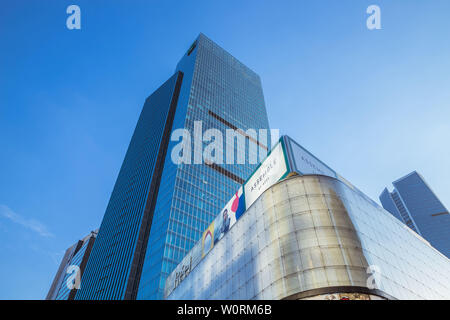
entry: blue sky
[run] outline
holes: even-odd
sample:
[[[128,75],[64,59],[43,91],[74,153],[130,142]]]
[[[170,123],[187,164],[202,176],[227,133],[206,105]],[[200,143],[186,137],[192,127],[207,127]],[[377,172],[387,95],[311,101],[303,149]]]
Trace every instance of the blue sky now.
[[[199,32],[203,32],[261,76],[271,126],[291,136],[375,200],[386,184],[413,170],[419,170],[446,206],[450,206],[450,37],[450,1],[389,0],[293,1],[106,1],[94,0],[25,1],[5,1],[0,12],[0,264],[0,299],[41,299],[45,297],[64,251],[77,240],[99,226],[128,144],[145,98],[173,73],[176,64]],[[371,3],[381,6],[382,30],[369,31],[366,27],[366,9]],[[72,3],[81,7],[82,30],[66,29],[66,9]]]

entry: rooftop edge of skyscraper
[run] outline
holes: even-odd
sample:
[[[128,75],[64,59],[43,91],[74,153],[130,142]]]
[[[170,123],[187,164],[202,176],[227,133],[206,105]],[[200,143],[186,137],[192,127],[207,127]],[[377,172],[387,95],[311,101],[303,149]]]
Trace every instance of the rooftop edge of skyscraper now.
[[[179,70],[179,64],[184,57],[189,54],[195,49],[199,42],[201,42],[204,44],[214,44],[214,49],[218,51],[215,51],[218,57],[233,66],[241,69],[255,81],[259,83],[261,82],[260,76],[254,71],[238,59],[207,36],[204,33],[200,32],[188,49],[183,55],[180,59],[180,61],[177,65],[175,71]]]

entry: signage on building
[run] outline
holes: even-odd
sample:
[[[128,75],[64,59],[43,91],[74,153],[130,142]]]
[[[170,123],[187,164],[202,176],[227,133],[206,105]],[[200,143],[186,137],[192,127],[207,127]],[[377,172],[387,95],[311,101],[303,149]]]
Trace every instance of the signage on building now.
[[[239,189],[226,205],[215,219],[205,231],[202,237],[202,257],[204,257],[214,246],[228,231],[236,222],[245,211],[246,208],[243,193],[243,189],[241,186]]]
[[[295,168],[297,172],[304,175],[307,174],[318,174],[332,177],[336,179],[336,174],[334,170],[331,169],[317,158],[305,149],[290,139],[288,139],[291,152],[294,159],[295,164]]]
[[[190,272],[192,269],[192,255],[189,260],[189,264],[185,264],[180,267],[180,270],[175,273],[175,279],[174,288],[176,288],[184,279]]]
[[[245,204],[247,209],[256,201],[261,194],[285,176],[288,172],[288,164],[287,164],[282,141],[280,141],[272,150],[268,156],[261,164],[244,185]]]

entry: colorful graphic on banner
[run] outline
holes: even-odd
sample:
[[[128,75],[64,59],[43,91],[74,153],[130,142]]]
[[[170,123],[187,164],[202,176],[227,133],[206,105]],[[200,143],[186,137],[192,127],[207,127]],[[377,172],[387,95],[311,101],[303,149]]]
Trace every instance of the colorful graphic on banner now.
[[[202,238],[202,258],[213,248],[214,244],[214,220],[210,225],[204,232]]]
[[[245,201],[243,196],[243,191],[242,186],[236,193],[233,197],[222,210],[220,214],[218,215],[214,221],[214,244],[216,244],[224,235],[235,223],[239,218],[245,211]]]

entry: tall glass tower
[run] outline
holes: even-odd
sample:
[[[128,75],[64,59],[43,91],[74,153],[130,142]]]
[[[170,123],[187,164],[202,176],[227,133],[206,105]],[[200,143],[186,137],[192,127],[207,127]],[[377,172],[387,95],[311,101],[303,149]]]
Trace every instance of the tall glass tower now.
[[[204,230],[256,167],[259,161],[251,161],[257,153],[261,160],[270,148],[270,132],[261,84],[259,76],[201,33],[189,48],[176,67],[175,74],[146,100],[115,185],[93,249],[76,296],[77,299],[161,299],[166,278],[201,236]],[[212,159],[202,159],[202,150],[218,136],[208,137],[202,136],[209,128],[223,134],[223,162]],[[172,155],[181,138],[174,134],[180,130],[191,134],[190,144],[193,155],[190,160],[180,163],[174,162]],[[238,149],[238,140],[245,142],[244,162]],[[230,132],[234,133],[232,139],[224,139]]]
[[[429,241],[431,245],[448,257],[450,257],[450,216],[449,212],[418,172],[414,171],[409,174],[393,182],[394,188],[393,192],[389,192],[386,187],[380,196],[380,200],[384,208],[419,234]]]
[[[77,272],[83,273],[86,265],[98,232],[96,229],[67,249],[59,267],[50,289],[46,297],[46,300],[73,300],[77,290],[73,280],[76,280]],[[69,288],[67,284],[68,280],[73,286],[73,288]],[[77,269],[72,269],[73,267],[77,267]]]

